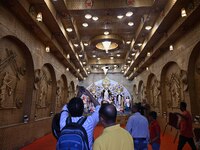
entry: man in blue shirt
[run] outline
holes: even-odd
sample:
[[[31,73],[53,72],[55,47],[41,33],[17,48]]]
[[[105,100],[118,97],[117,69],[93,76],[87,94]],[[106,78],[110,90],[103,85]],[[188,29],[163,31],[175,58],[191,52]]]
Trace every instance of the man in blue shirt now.
[[[149,135],[148,122],[147,118],[142,115],[141,115],[140,111],[140,107],[142,107],[138,104],[134,104],[132,108],[132,110],[134,114],[131,116],[130,116],[126,125],[126,130],[132,135],[134,142],[134,146],[135,150],[147,150],[148,148]]]
[[[62,112],[60,120],[60,129],[62,130],[66,123],[66,119],[69,115],[70,113],[72,120],[72,122],[77,122],[82,116],[83,118],[84,105],[82,99],[78,97],[75,97],[71,99],[69,103],[62,108],[62,110],[67,110]],[[94,98],[90,100],[94,103],[95,108],[96,107],[94,112],[89,116],[87,118],[83,125],[87,133],[89,145],[90,150],[92,150],[92,148],[94,140],[93,135],[94,129],[97,124],[99,121],[99,112],[100,106],[98,102]]]

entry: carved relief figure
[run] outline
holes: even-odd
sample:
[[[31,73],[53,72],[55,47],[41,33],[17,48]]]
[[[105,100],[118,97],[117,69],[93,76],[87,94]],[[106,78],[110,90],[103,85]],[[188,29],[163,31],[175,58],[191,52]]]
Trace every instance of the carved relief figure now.
[[[151,87],[151,100],[150,104],[155,107],[159,107],[160,101],[160,84],[158,80],[156,79],[155,78]]]
[[[171,98],[170,102],[168,102],[169,107],[176,108],[180,107],[179,106],[179,104],[181,100],[182,96],[181,92],[183,91],[181,84],[181,80],[180,76],[175,73],[173,73],[170,75],[170,79],[167,79],[167,81],[166,79],[167,85],[169,88],[169,90]]]
[[[46,107],[46,103],[47,99],[48,89],[51,82],[50,81],[47,77],[46,73],[40,70],[37,70],[35,73],[35,88],[37,92],[36,91],[37,95],[37,107],[39,108]]]
[[[56,105],[57,107],[61,107],[62,105],[62,100],[63,98],[62,97],[63,89],[60,79],[57,83],[58,87],[57,85],[56,94]]]
[[[0,108],[12,108],[17,106],[17,108],[20,108],[23,102],[24,101],[20,98],[15,98],[17,97],[16,90],[18,83],[20,80],[20,73],[23,77],[25,74],[25,69],[26,71],[25,67],[18,67],[16,61],[16,59],[17,55],[11,50],[6,49],[7,58],[3,59],[1,54],[0,63]],[[24,68],[24,69],[20,69],[23,68]]]

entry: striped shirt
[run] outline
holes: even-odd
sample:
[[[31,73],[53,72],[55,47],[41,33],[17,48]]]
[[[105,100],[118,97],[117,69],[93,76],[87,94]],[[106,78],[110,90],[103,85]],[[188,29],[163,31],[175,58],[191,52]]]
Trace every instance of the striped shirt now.
[[[88,139],[90,150],[92,150],[92,148],[94,140],[93,135],[94,129],[99,121],[99,113],[100,105],[98,105],[97,107],[96,105],[95,111],[91,114],[93,115],[88,116],[86,120],[83,125],[83,126],[85,129],[87,133],[88,137]],[[68,111],[63,111],[61,115],[60,122],[60,129],[63,130],[61,129],[65,126],[66,122],[66,118],[67,118],[69,114],[68,115]],[[77,122],[82,116],[80,117],[72,117],[72,122]],[[64,110],[68,110],[67,107],[67,105],[66,105],[61,109]]]

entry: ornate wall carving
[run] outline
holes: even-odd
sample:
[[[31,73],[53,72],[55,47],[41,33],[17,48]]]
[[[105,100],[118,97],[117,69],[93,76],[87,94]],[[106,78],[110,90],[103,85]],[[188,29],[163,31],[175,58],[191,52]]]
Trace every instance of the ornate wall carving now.
[[[167,64],[163,71],[164,76],[162,79],[163,85],[164,87],[162,88],[164,93],[162,99],[166,101],[166,106],[163,106],[168,108],[166,109],[178,109],[179,107],[179,103],[183,100],[185,100],[184,95],[184,91],[188,90],[187,89],[187,74],[185,71],[181,70],[180,69],[176,63],[171,63]]]
[[[61,79],[57,81],[56,97],[56,110],[60,111],[60,110],[63,106],[63,105],[67,103],[68,99],[68,92],[67,81],[65,76],[61,76]]]
[[[52,81],[53,82],[51,73],[49,68],[47,67],[49,66],[44,65],[41,70],[39,69],[35,71],[35,80],[34,85],[36,97],[36,115],[35,113],[36,119],[38,119],[44,117],[46,117],[50,115],[52,101],[53,85]]]
[[[14,123],[18,123],[23,122],[23,114],[28,106],[25,106],[27,102],[26,103],[27,100],[31,101],[32,100],[27,98],[28,93],[30,96],[28,97],[32,97],[30,92],[27,88],[28,86],[31,78],[32,77],[28,78],[28,75],[30,75],[30,70],[33,69],[31,65],[29,65],[33,63],[28,58],[30,53],[29,52],[27,48],[19,41],[13,37],[5,37],[7,38],[0,39],[0,126],[3,125],[8,125]],[[30,101],[28,104],[30,105]]]

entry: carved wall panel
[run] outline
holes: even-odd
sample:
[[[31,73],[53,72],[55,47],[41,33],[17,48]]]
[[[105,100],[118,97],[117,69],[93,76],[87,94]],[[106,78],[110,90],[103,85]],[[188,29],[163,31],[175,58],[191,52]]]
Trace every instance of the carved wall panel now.
[[[44,65],[41,70],[39,69],[35,71],[35,81],[34,85],[36,97],[36,110],[35,115],[36,119],[37,119],[50,116],[52,104],[52,93],[54,93],[53,88],[54,90],[54,85],[56,85],[56,84],[52,82],[54,82],[53,78],[52,71],[48,65]]]
[[[71,81],[69,86],[68,89],[69,96],[69,100],[75,96],[76,96],[75,93],[75,86],[73,81]]]
[[[196,115],[200,115],[200,43],[198,43],[194,49],[190,57],[188,69],[188,74],[189,72],[188,78],[189,90],[191,105],[191,109],[192,113]]]
[[[62,75],[60,80],[57,81],[56,97],[56,111],[60,111],[64,104],[66,104],[68,100],[68,90],[66,77],[63,75]]]
[[[138,91],[136,85],[134,83],[133,88],[133,96],[132,100],[133,98],[133,103],[139,102],[138,99]]]
[[[160,80],[159,82],[154,74],[152,74],[148,77],[147,92],[148,96],[147,96],[149,100],[150,105],[152,108],[156,108],[160,109],[161,99],[161,95],[160,84]]]
[[[177,64],[172,62],[172,63],[167,64],[164,68],[162,72],[162,81],[160,82],[164,83],[161,85],[163,86],[162,89],[164,94],[162,96],[162,100],[166,102],[164,103],[167,105],[163,106],[167,112],[168,109],[177,109],[179,108],[179,104],[183,99],[184,101],[184,90],[186,89],[185,86],[185,80],[183,80],[185,77],[185,73],[182,73],[185,71],[180,70],[180,69]]]
[[[8,125],[14,123],[18,123],[23,122],[23,117],[25,112],[28,113],[26,110],[27,106],[29,109],[30,107],[25,105],[27,100],[31,101],[31,98],[32,94],[29,90],[31,89],[31,79],[32,77],[29,78],[30,72],[30,70],[33,70],[32,61],[32,59],[29,59],[30,55],[30,54],[26,46],[21,42],[13,37],[5,37],[7,38],[0,39],[0,126],[4,125]],[[28,93],[31,96],[27,97]],[[29,102],[30,106],[31,102]]]
[[[138,87],[138,101],[141,102],[142,102],[143,99],[146,99],[146,87],[144,85],[143,81],[140,81]]]

